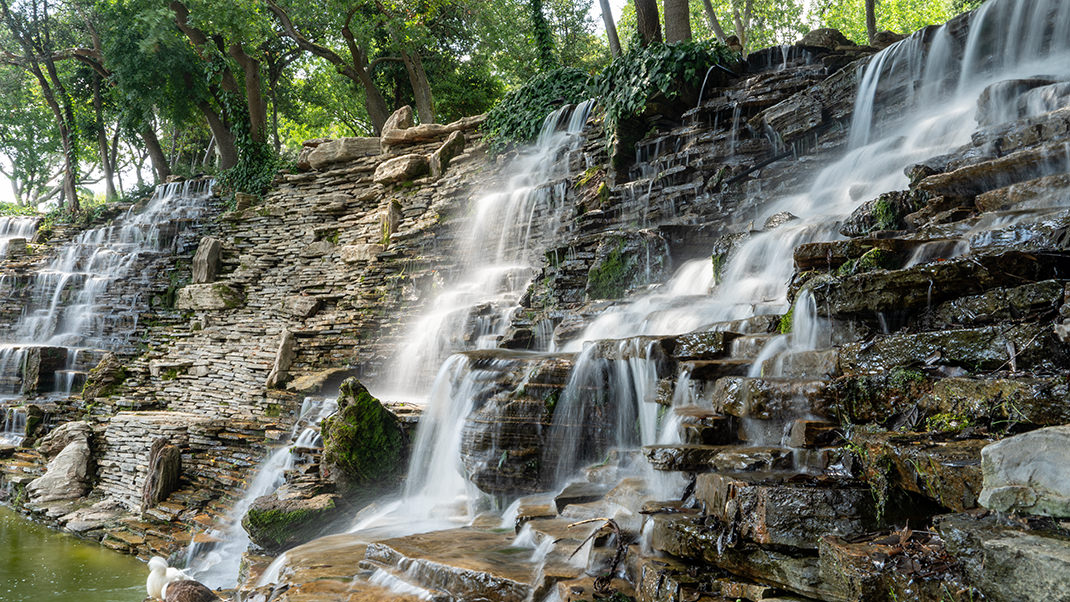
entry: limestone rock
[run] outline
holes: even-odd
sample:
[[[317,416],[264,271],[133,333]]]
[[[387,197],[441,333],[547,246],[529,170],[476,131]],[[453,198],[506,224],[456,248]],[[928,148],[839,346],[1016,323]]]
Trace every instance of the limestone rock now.
[[[290,330],[285,330],[281,333],[279,345],[272,369],[267,378],[266,385],[267,388],[276,388],[281,383],[286,381],[289,377],[288,372],[296,356],[295,345],[296,347],[295,338]]]
[[[182,469],[181,460],[181,452],[178,447],[171,445],[167,438],[158,438],[152,445],[149,452],[148,473],[143,492],[141,509],[143,513],[167,498],[171,493],[178,489]]]
[[[335,246],[333,243],[328,240],[320,240],[309,244],[302,249],[299,254],[301,258],[313,258],[322,257],[329,254],[334,250]]]
[[[405,105],[397,110],[388,118],[383,127],[381,132],[384,139],[398,130],[403,130],[411,128],[415,125],[413,109],[410,105]]]
[[[437,178],[442,176],[448,168],[451,161],[464,151],[466,141],[464,134],[458,131],[451,133],[442,146],[431,155],[430,160],[430,172],[432,177]]]
[[[406,129],[396,129],[388,133],[384,133],[382,140],[384,150],[388,152],[397,148],[416,144],[433,142],[445,138],[452,130],[446,125],[430,123],[417,125]]]
[[[374,175],[374,181],[379,184],[390,184],[408,181],[427,174],[430,168],[428,157],[422,154],[409,154],[391,159],[380,164],[377,168]]]
[[[214,281],[218,272],[223,244],[219,239],[212,237],[206,237],[201,240],[193,260],[192,269],[192,283],[197,284],[209,283]]]
[[[352,263],[374,261],[379,253],[385,250],[383,245],[375,244],[357,244],[353,245],[345,245],[340,248],[340,255],[343,262],[348,263]]]
[[[278,552],[310,541],[325,530],[336,518],[340,518],[347,507],[337,494],[324,493],[308,498],[279,499],[274,495],[263,496],[255,500],[242,520],[242,525],[253,543],[269,552]]]
[[[308,154],[308,164],[312,170],[322,170],[340,164],[348,163],[360,158],[376,156],[382,153],[382,146],[379,138],[369,137],[347,137],[323,142]]]
[[[586,291],[589,299],[615,299],[623,297],[629,289],[659,281],[666,276],[670,267],[664,238],[652,231],[616,232],[604,237],[600,242],[596,251],[596,258],[589,271]]]
[[[84,421],[74,421],[66,423],[55,429],[38,441],[35,447],[45,457],[51,459],[55,457],[60,453],[71,443],[78,440],[88,439],[92,432],[89,423]]]
[[[993,510],[1050,516],[1061,518],[1070,517],[1070,425],[1045,428],[1008,438],[985,447],[982,451],[983,488],[979,500],[982,505]]]
[[[178,309],[199,311],[233,309],[244,304],[244,296],[230,285],[222,282],[203,284],[192,284],[178,290],[176,305]]]
[[[887,47],[906,38],[906,36],[902,34],[886,30],[876,33],[870,43],[875,48],[879,50]]]
[[[89,490],[89,471],[90,451],[86,437],[82,437],[73,440],[49,463],[45,474],[29,483],[26,488],[31,502],[37,504],[48,502],[82,498]]]
[[[295,318],[302,319],[306,319],[316,314],[319,310],[321,306],[321,300],[316,297],[304,295],[294,295],[284,300],[282,307],[283,312]]]
[[[1049,86],[1055,82],[1050,80],[1033,78],[1034,79],[1016,79],[1000,81],[991,85],[984,89],[978,99],[978,107],[976,117],[978,124],[983,127],[987,127],[1007,121],[1017,119],[1020,115],[1018,108],[1018,99],[1025,93],[1035,88]]]
[[[937,517],[935,525],[949,552],[959,560],[970,583],[979,589],[986,600],[994,602],[1049,601],[1065,600],[1070,587],[1070,547],[1063,536],[1004,523],[995,516],[978,517],[964,514]]]
[[[115,393],[116,389],[125,381],[126,375],[125,367],[115,353],[109,352],[103,356],[98,364],[89,371],[82,393],[83,400],[89,401],[110,396]]]
[[[914,190],[913,191],[893,192],[882,194],[876,199],[865,203],[858,207],[842,225],[839,232],[846,236],[859,236],[880,230],[902,230],[907,229],[907,224],[903,221],[904,217],[919,210],[927,203],[931,196],[924,191]]]
[[[58,347],[37,346],[26,349],[22,379],[22,393],[29,394],[50,390],[55,377],[55,371],[65,368],[68,352],[66,348]]]
[[[342,493],[359,493],[362,497],[393,488],[405,467],[407,452],[407,437],[396,416],[389,412],[356,378],[349,378],[341,384],[337,413],[325,420],[322,426],[324,445],[321,473],[325,478],[336,483]]]
[[[25,255],[27,250],[27,239],[23,238],[12,238],[7,241],[6,253],[5,258],[13,258]]]

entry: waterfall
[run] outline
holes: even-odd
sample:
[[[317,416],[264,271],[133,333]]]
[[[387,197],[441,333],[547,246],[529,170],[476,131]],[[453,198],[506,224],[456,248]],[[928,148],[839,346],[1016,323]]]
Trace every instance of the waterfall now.
[[[560,233],[574,209],[564,203],[569,152],[577,150],[582,141],[581,135],[594,102],[590,100],[575,106],[566,105],[547,116],[535,146],[520,153],[503,171],[507,177],[502,185],[475,199],[464,229],[457,237],[461,241],[459,275],[436,295],[423,315],[415,320],[401,345],[388,381],[375,388],[385,390],[380,396],[416,401],[426,398],[429,380],[450,354],[464,350],[494,348],[532,278],[543,253],[543,242]]]
[[[321,422],[337,411],[337,400],[333,398],[306,398],[292,430],[289,442],[272,452],[261,465],[242,497],[231,509],[220,526],[207,534],[219,544],[200,545],[191,542],[186,555],[186,565],[190,574],[203,583],[214,588],[233,588],[237,583],[242,556],[250,544],[250,538],[242,526],[242,520],[257,498],[270,494],[283,485],[287,472],[295,467],[295,449],[322,448],[323,443],[320,433]]]
[[[34,217],[13,217],[5,216],[0,218],[0,259],[4,259],[7,255],[9,244],[13,239],[22,239],[28,242],[33,238],[37,230],[38,219]]]
[[[146,301],[139,293],[138,286],[149,283],[152,273],[138,274],[145,262],[157,256],[184,251],[181,233],[198,222],[206,208],[206,200],[211,192],[211,181],[197,180],[160,185],[144,207],[134,206],[110,223],[84,231],[60,247],[50,264],[36,272],[27,287],[27,301],[17,321],[0,336],[0,382],[9,384],[4,393],[13,394],[33,390],[36,383],[22,382],[27,372],[39,372],[40,393],[67,395],[104,351],[132,351],[131,338],[137,326],[137,317]]]
[[[27,422],[27,416],[25,408],[19,407],[2,407],[3,413],[2,431],[0,429],[0,445],[7,445],[20,446],[25,438]]]

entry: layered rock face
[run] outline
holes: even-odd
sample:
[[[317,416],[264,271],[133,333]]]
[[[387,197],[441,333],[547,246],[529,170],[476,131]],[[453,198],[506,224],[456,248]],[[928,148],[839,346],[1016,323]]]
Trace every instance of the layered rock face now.
[[[1065,427],[1070,421],[1067,332],[1070,308],[1066,149],[1070,135],[1064,83],[1051,76],[986,80],[958,114],[930,105],[955,131],[927,130],[938,142],[914,135],[931,83],[910,69],[938,50],[957,56],[997,40],[967,41],[977,15],[927,30],[877,56],[824,30],[793,47],[754,53],[736,78],[717,73],[694,110],[662,117],[631,153],[610,159],[597,113],[565,162],[566,174],[548,184],[559,212],[537,206],[531,245],[542,257],[516,308],[504,312],[488,301],[459,313],[446,387],[451,446],[426,445],[421,453],[466,479],[470,498],[436,500],[433,519],[465,515],[464,525],[416,535],[394,524],[309,541],[334,523],[348,525],[365,495],[392,488],[412,437],[396,404],[381,405],[355,380],[344,381],[339,408],[318,433],[325,443],[292,449],[303,461],[290,468],[278,493],[258,499],[243,520],[255,545],[272,553],[288,550],[273,586],[257,592],[277,600],[415,599],[582,600],[615,594],[645,601],[1062,599],[1067,588]],[[509,160],[487,161],[471,123],[418,126],[401,110],[377,140],[313,141],[306,148],[303,173],[282,175],[268,197],[223,215],[193,259],[193,282],[175,294],[188,314],[149,331],[150,350],[117,373],[107,361],[93,376],[97,493],[131,511],[158,492],[174,461],[149,461],[152,448],[181,450],[179,490],[145,511],[148,520],[109,530],[105,543],[132,551],[173,549],[190,534],[159,537],[157,519],[208,524],[238,497],[269,441],[287,439],[301,395],[333,392],[346,376],[374,379],[390,367],[407,316],[438,303],[437,291],[463,271],[456,254],[472,197],[508,172]],[[117,515],[107,504],[64,515],[69,529],[97,530]],[[946,92],[957,79],[951,71],[934,86]],[[1043,28],[1036,47],[1057,44]],[[1039,2],[1060,19],[1066,9]]]

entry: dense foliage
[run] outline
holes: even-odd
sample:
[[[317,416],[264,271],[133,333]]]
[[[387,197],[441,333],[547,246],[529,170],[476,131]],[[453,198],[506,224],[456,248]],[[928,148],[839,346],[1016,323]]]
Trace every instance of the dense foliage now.
[[[627,2],[617,28],[626,50],[612,62],[600,16],[590,0],[173,0],[0,0],[0,177],[11,184],[0,189],[0,199],[29,207],[63,205],[72,213],[105,197],[110,200],[173,175],[214,174],[228,191],[263,193],[279,166],[291,162],[306,138],[376,135],[391,112],[406,104],[414,106],[420,122],[446,122],[492,109],[487,129],[496,148],[534,139],[546,114],[562,102],[575,102],[599,93],[611,125],[639,114],[650,100],[669,100],[696,83],[710,64],[731,60],[722,44],[735,35],[745,53],[770,44],[792,42],[813,26],[834,26],[860,41],[865,32],[863,0],[692,0],[689,18],[695,41],[638,48],[633,2]],[[980,0],[880,0],[877,27],[904,33],[976,6]]]
[[[534,141],[539,133],[547,115],[562,104],[580,102],[591,97],[592,89],[592,78],[585,72],[571,68],[559,68],[536,76],[527,84],[508,94],[488,113],[484,128],[486,136],[494,150],[501,150],[509,145]]]
[[[715,65],[729,65],[738,60],[740,56],[724,45],[708,40],[670,44],[656,43],[644,47],[634,44],[608,66],[598,81],[596,92],[601,104],[605,108],[607,130],[614,130],[623,120],[641,115],[646,109],[651,100],[659,97],[671,101],[677,98],[685,89],[699,87],[708,70]]]

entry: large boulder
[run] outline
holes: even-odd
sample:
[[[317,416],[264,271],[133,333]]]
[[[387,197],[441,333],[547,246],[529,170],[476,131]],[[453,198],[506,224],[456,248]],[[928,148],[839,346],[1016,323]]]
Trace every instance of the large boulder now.
[[[324,478],[335,483],[342,493],[359,493],[362,498],[394,488],[406,466],[407,448],[407,437],[397,417],[388,410],[355,378],[348,378],[341,384],[337,413],[325,420],[322,426],[324,445],[321,474]]]
[[[844,34],[837,30],[832,28],[819,28],[809,32],[798,41],[796,45],[823,48],[830,50],[835,50],[838,48],[848,46],[855,46],[855,43],[848,39]]]
[[[1070,517],[1070,425],[1045,428],[1008,438],[985,447],[981,452],[982,460],[983,488],[979,500],[982,505],[993,510],[1066,518]]]
[[[29,483],[26,488],[31,503],[37,504],[82,498],[89,490],[89,465],[91,454],[87,439],[83,436],[68,443],[58,455],[49,463],[45,474]]]
[[[191,310],[198,311],[231,309],[241,306],[244,302],[244,296],[230,285],[222,282],[189,285],[178,290],[177,294],[176,307],[181,310]]]
[[[412,128],[415,124],[412,106],[406,105],[396,110],[388,119],[383,126],[381,134],[384,138],[395,134],[396,131]]]
[[[39,453],[49,459],[53,459],[59,454],[71,443],[78,440],[88,440],[92,432],[89,423],[84,421],[75,421],[66,423],[55,429],[38,441],[35,446]]]
[[[266,385],[267,388],[276,388],[283,383],[289,378],[289,370],[296,356],[296,344],[294,336],[292,332],[288,330],[284,330],[280,335],[278,348],[272,369],[267,378]]]
[[[348,137],[326,141],[320,144],[308,154],[307,160],[310,168],[316,170],[323,170],[341,164],[345,164],[364,157],[376,156],[382,153],[382,146],[379,138],[369,137]]]
[[[380,163],[375,172],[373,178],[376,183],[385,185],[413,180],[430,172],[429,160],[427,155],[419,154],[408,154]]]
[[[288,499],[280,499],[274,495],[263,496],[256,499],[242,520],[242,525],[252,542],[266,551],[276,553],[307,542],[322,534],[335,520],[345,514],[344,510],[348,507],[337,494],[324,493],[310,497],[299,497]]]
[[[192,269],[193,284],[201,284],[213,282],[218,272],[223,244],[219,239],[212,237],[206,237],[201,240],[193,260]]]

